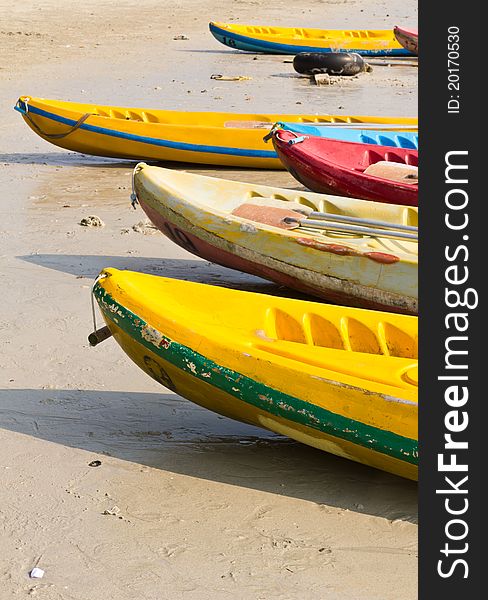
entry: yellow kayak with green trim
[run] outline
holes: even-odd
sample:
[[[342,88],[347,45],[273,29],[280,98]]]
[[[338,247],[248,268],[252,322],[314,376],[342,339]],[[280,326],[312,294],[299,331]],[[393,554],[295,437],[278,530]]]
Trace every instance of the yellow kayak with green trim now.
[[[14,107],[23,117],[28,126],[43,139],[65,149],[92,155],[137,160],[172,161],[242,167],[280,169],[284,168],[272,146],[264,142],[263,138],[277,121],[318,124],[334,123],[339,126],[367,123],[404,128],[417,128],[417,118],[332,115],[290,115],[171,111],[69,102],[21,96]]]
[[[130,358],[150,376],[167,388],[208,409],[239,421],[259,426],[328,452],[411,479],[417,479],[418,451],[417,413],[418,403],[417,317],[321,304],[229,289],[108,268],[103,271],[95,283],[93,292],[110,332]]]

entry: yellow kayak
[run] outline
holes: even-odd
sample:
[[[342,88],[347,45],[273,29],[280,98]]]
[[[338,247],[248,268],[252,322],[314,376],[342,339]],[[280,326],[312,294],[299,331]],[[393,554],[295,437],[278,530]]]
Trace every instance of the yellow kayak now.
[[[141,164],[134,169],[134,188],[142,208],[163,234],[188,251],[210,261],[260,276],[338,304],[416,314],[418,307],[418,244],[417,239],[418,209],[414,208],[224,180]],[[314,222],[313,210],[327,215],[327,225],[320,229],[321,222]],[[298,219],[301,225],[285,223],[287,218]],[[377,228],[377,223],[383,223],[381,230]]]
[[[262,427],[331,453],[412,479],[417,479],[418,448],[417,421],[418,403],[417,318],[281,298],[113,269],[105,269],[96,281],[93,292],[109,330],[129,357],[149,375],[164,386],[208,409],[237,420]]]
[[[417,118],[356,116],[249,114],[171,111],[76,103],[21,96],[15,106],[31,129],[47,141],[66,149],[91,155],[140,160],[176,161],[231,166],[280,169],[284,168],[273,149],[263,141],[263,137],[276,121],[304,123],[329,123],[342,124],[369,123],[417,127]]]
[[[209,26],[210,32],[218,41],[231,48],[248,51],[277,54],[297,54],[301,52],[353,52],[368,56],[407,56],[412,54],[398,42],[392,29],[384,30],[325,30],[319,29],[245,25],[211,22]]]

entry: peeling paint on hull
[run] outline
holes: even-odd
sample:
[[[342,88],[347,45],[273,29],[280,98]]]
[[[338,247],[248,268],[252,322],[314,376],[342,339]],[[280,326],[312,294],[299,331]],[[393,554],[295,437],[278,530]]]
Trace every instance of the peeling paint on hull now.
[[[243,217],[233,213],[247,203],[265,206],[270,202],[294,207],[305,206],[310,210],[329,211],[348,216],[415,225],[418,218],[418,209],[391,205],[379,207],[377,203],[248,184],[201,176],[140,164],[134,171],[134,187],[142,208],[162,233],[189,252],[213,262],[262,277],[335,303],[365,308],[371,308],[415,315],[418,309],[418,245],[414,241],[379,238],[338,233],[334,230],[322,232],[307,228],[289,230]],[[340,252],[326,252],[324,248],[335,249],[340,247]],[[301,204],[292,201],[296,196]]]

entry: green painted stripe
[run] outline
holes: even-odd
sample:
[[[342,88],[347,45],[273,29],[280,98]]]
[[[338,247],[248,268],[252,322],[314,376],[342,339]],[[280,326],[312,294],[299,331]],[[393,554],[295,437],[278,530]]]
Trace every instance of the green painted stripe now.
[[[244,402],[269,413],[317,430],[414,465],[418,465],[418,444],[416,440],[393,433],[332,412],[326,409],[289,395],[216,363],[193,350],[166,337],[119,303],[97,282],[93,292],[103,313],[134,340],[177,368],[194,377],[211,385]]]

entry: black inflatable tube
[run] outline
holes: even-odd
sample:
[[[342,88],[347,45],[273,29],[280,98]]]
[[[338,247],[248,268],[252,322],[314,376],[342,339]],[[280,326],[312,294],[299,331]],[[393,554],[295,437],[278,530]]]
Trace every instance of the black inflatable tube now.
[[[325,73],[331,75],[339,75],[344,76],[355,75],[363,71],[368,70],[367,65],[359,54],[355,53],[332,52],[330,53],[300,53],[294,56],[293,64],[295,71],[301,74],[312,75],[320,73]]]

